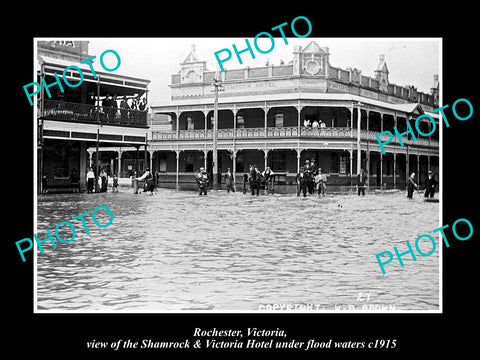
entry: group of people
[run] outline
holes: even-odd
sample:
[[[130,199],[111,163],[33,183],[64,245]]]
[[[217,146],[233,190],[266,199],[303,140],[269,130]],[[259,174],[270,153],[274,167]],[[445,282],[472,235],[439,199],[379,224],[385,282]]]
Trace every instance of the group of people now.
[[[152,173],[149,168],[146,168],[144,173],[141,177],[135,178],[134,177],[136,189],[135,187],[135,193],[139,192],[138,191],[138,182],[136,181],[145,181],[144,184],[144,189],[143,187],[144,192],[149,192],[152,196],[155,189],[155,184],[154,177]]]
[[[308,119],[305,119],[304,122],[304,127],[321,128],[322,128],[326,127],[326,123],[321,120],[319,121],[315,119],[312,123],[312,121]]]
[[[300,171],[296,174],[297,192],[298,197],[302,192],[304,197],[306,197],[307,190],[310,195],[313,195],[316,190],[319,198],[326,196],[326,188],[327,178],[325,174],[322,174],[322,169],[316,166],[314,159],[310,160],[306,160],[304,166],[300,167]]]
[[[264,188],[267,192],[274,193],[274,183],[275,175],[273,171],[268,167],[261,173],[257,165],[251,164],[249,167],[249,173],[243,175],[243,193],[245,194],[247,191],[247,184],[249,185],[250,189],[252,195],[259,195],[260,188]]]
[[[102,101],[102,106],[104,109],[104,113],[108,122],[114,122],[119,107],[120,109],[120,116],[121,122],[125,122],[129,119],[133,119],[136,113],[129,110],[136,110],[145,111],[147,108],[147,104],[145,96],[140,100],[137,98],[131,98],[130,105],[126,96],[123,96],[118,107],[117,96],[108,94]]]
[[[249,185],[252,195],[259,195],[259,192],[262,187],[273,194],[274,190],[274,172],[268,167],[261,173],[256,165],[250,165],[248,174],[244,174],[243,183],[243,193],[247,193],[247,184]],[[210,176],[204,167],[200,167],[199,171],[196,173],[195,178],[198,187],[199,195],[207,195],[208,188],[210,180]],[[235,181],[234,176],[230,168],[227,168],[227,170],[223,177],[226,186],[227,192],[235,192]]]
[[[99,186],[98,192],[107,192],[108,186],[108,174],[104,168],[102,168],[97,179],[98,183],[98,188]],[[86,176],[87,188],[87,193],[93,193],[95,185],[95,174],[91,166],[88,171]],[[116,174],[113,174],[112,192],[118,192],[118,178]]]
[[[425,188],[424,197],[427,198],[433,198],[435,193],[436,186],[438,185],[438,181],[436,180],[435,176],[431,170],[428,171],[428,176]],[[413,171],[408,179],[407,188],[407,198],[411,199],[413,198],[413,194],[415,189],[418,189],[418,185],[415,181],[415,176],[417,175]]]
[[[296,174],[297,196],[301,194],[306,198],[307,194],[313,195],[316,191],[319,197],[325,197],[327,188],[326,185],[328,180],[326,174],[322,174],[322,169],[316,166],[314,158],[310,160],[306,160],[304,165],[300,167],[300,171]],[[252,164],[249,168],[249,173],[243,174],[243,194],[247,193],[247,188],[250,188],[251,195],[259,195],[260,189],[264,188],[267,193],[274,193],[275,178],[275,174],[268,166],[262,173],[256,165]],[[210,180],[210,176],[202,166],[195,176],[199,191],[199,195],[207,195],[208,187]],[[362,168],[357,176],[356,181],[357,192],[358,196],[365,196],[365,191],[367,184],[368,176]],[[424,196],[433,198],[438,183],[432,171],[429,171]],[[223,176],[228,194],[230,191],[235,192],[235,178],[229,167]],[[413,172],[408,179],[407,190],[407,197],[411,200],[414,190],[419,187],[415,181],[415,173]]]

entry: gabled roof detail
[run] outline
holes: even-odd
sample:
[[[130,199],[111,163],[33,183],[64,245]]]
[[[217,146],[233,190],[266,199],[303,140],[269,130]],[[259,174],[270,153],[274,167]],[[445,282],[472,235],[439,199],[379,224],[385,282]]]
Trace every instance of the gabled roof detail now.
[[[301,52],[304,53],[313,53],[322,54],[326,54],[326,53],[316,42],[312,40]]]
[[[385,59],[385,55],[380,55],[379,59],[379,63],[377,67],[376,72],[384,72],[388,74],[389,72],[386,63]]]
[[[191,46],[191,50],[189,54],[187,56],[183,62],[183,63],[196,62],[200,62],[200,61],[195,51],[195,46],[193,43]]]

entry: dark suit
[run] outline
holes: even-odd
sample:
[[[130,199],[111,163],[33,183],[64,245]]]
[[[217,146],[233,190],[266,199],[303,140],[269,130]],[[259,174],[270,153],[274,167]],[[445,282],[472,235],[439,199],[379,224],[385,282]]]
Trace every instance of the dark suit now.
[[[316,176],[317,172],[317,168],[315,164],[310,164],[306,170],[307,174],[308,174],[306,186],[309,193],[309,194],[313,194],[315,188],[314,177]]]
[[[361,173],[357,175],[358,194],[359,196],[361,192],[364,197],[365,194],[365,185],[368,178],[366,174],[365,173]]]
[[[199,172],[196,175],[196,179],[198,186],[199,191],[199,195],[203,195],[201,194],[207,195],[207,189],[209,181],[209,177],[208,173],[204,172],[205,173]]]
[[[430,198],[434,198],[435,188],[438,183],[436,180],[434,175],[432,175],[432,176],[428,178],[426,185],[424,197],[426,197],[430,196]]]
[[[297,187],[297,196],[299,196],[301,191],[302,193],[303,191],[303,196],[306,197],[306,192],[308,172],[301,171],[296,175]]]
[[[233,193],[234,191],[235,193],[234,181],[234,177],[232,173],[228,173],[228,171],[224,176],[225,181],[227,189],[227,192],[230,192],[231,189]]]

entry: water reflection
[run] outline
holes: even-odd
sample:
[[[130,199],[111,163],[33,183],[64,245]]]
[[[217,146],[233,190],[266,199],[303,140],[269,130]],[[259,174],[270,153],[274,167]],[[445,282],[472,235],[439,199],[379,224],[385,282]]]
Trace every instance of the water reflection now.
[[[331,193],[324,199],[296,197],[291,189],[285,186],[279,194],[255,197],[240,192],[228,194],[224,191],[210,191],[208,196],[198,196],[196,192],[187,190],[161,189],[153,196],[133,193],[130,189],[117,193],[85,194],[61,194],[38,197],[38,231],[40,239],[46,227],[53,229],[59,223],[101,205],[109,206],[114,215],[113,223],[104,230],[95,226],[90,215],[85,219],[91,235],[86,234],[79,220],[72,221],[77,229],[77,238],[70,244],[59,244],[55,250],[45,246],[45,255],[38,254],[37,285],[37,309],[48,310],[116,311],[255,310],[266,304],[315,304],[317,309],[334,310],[340,306],[353,306],[358,310],[364,305],[381,305],[397,310],[437,310],[439,303],[439,251],[428,257],[419,256],[416,262],[405,255],[403,269],[396,261],[386,265],[387,275],[382,275],[374,255],[385,250],[393,251],[393,246],[407,250],[405,241],[413,242],[419,234],[429,233],[439,226],[439,203],[425,203],[419,197],[410,202],[403,191],[372,192],[363,198],[351,193]],[[359,293],[369,294],[369,301],[359,300]]]

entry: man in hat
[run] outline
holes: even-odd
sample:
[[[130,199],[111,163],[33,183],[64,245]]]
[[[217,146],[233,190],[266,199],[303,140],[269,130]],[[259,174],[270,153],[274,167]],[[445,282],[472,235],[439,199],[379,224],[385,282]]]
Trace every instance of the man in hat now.
[[[364,171],[364,169],[361,169],[359,174],[357,176],[357,187],[358,195],[362,194],[363,197],[365,194],[365,190],[367,178],[368,178]]]
[[[123,96],[123,97],[120,103],[121,123],[123,124],[127,123],[127,117],[128,111],[126,110],[130,109],[130,108],[128,104],[126,96]]]
[[[326,186],[327,178],[325,174],[322,174],[322,170],[323,169],[319,168],[315,177],[315,182],[318,195],[318,197],[325,196],[326,194]]]
[[[299,196],[301,191],[302,193],[303,191],[303,197],[306,197],[306,179],[308,175],[307,174],[305,170],[305,167],[301,167],[299,171],[296,176],[297,188],[297,196]]]
[[[408,177],[407,188],[407,198],[412,199],[414,191],[418,186],[415,181],[415,172],[412,172],[409,178]]]
[[[201,194],[207,195],[207,188],[209,181],[209,176],[204,167],[200,167],[199,171],[196,175],[196,179],[198,186],[199,191],[199,195],[203,195]]]
[[[140,181],[145,180],[144,189],[143,193],[144,192],[146,192],[150,191],[151,195],[153,195],[154,189],[154,185],[153,176],[149,169],[150,168],[146,168],[144,173],[140,178],[136,178],[134,179]]]
[[[426,185],[424,197],[427,197],[434,198],[435,188],[438,183],[438,182],[435,178],[435,176],[431,170],[429,170],[428,173],[428,177]]]
[[[314,175],[312,173],[313,169],[311,164],[309,160],[308,159],[305,161],[304,170],[306,177],[306,190],[307,188],[309,194],[311,195],[313,193],[314,187],[314,178],[313,180]]]
[[[227,171],[225,175],[224,176],[225,183],[227,188],[227,193],[231,192],[229,191],[235,192],[234,179],[234,177],[232,173],[231,172],[230,168],[227,168]]]
[[[263,178],[265,182],[265,187],[266,193],[271,192],[273,195],[274,191],[274,178],[275,174],[274,173],[270,168],[271,167],[266,167],[266,168],[262,174]]]

